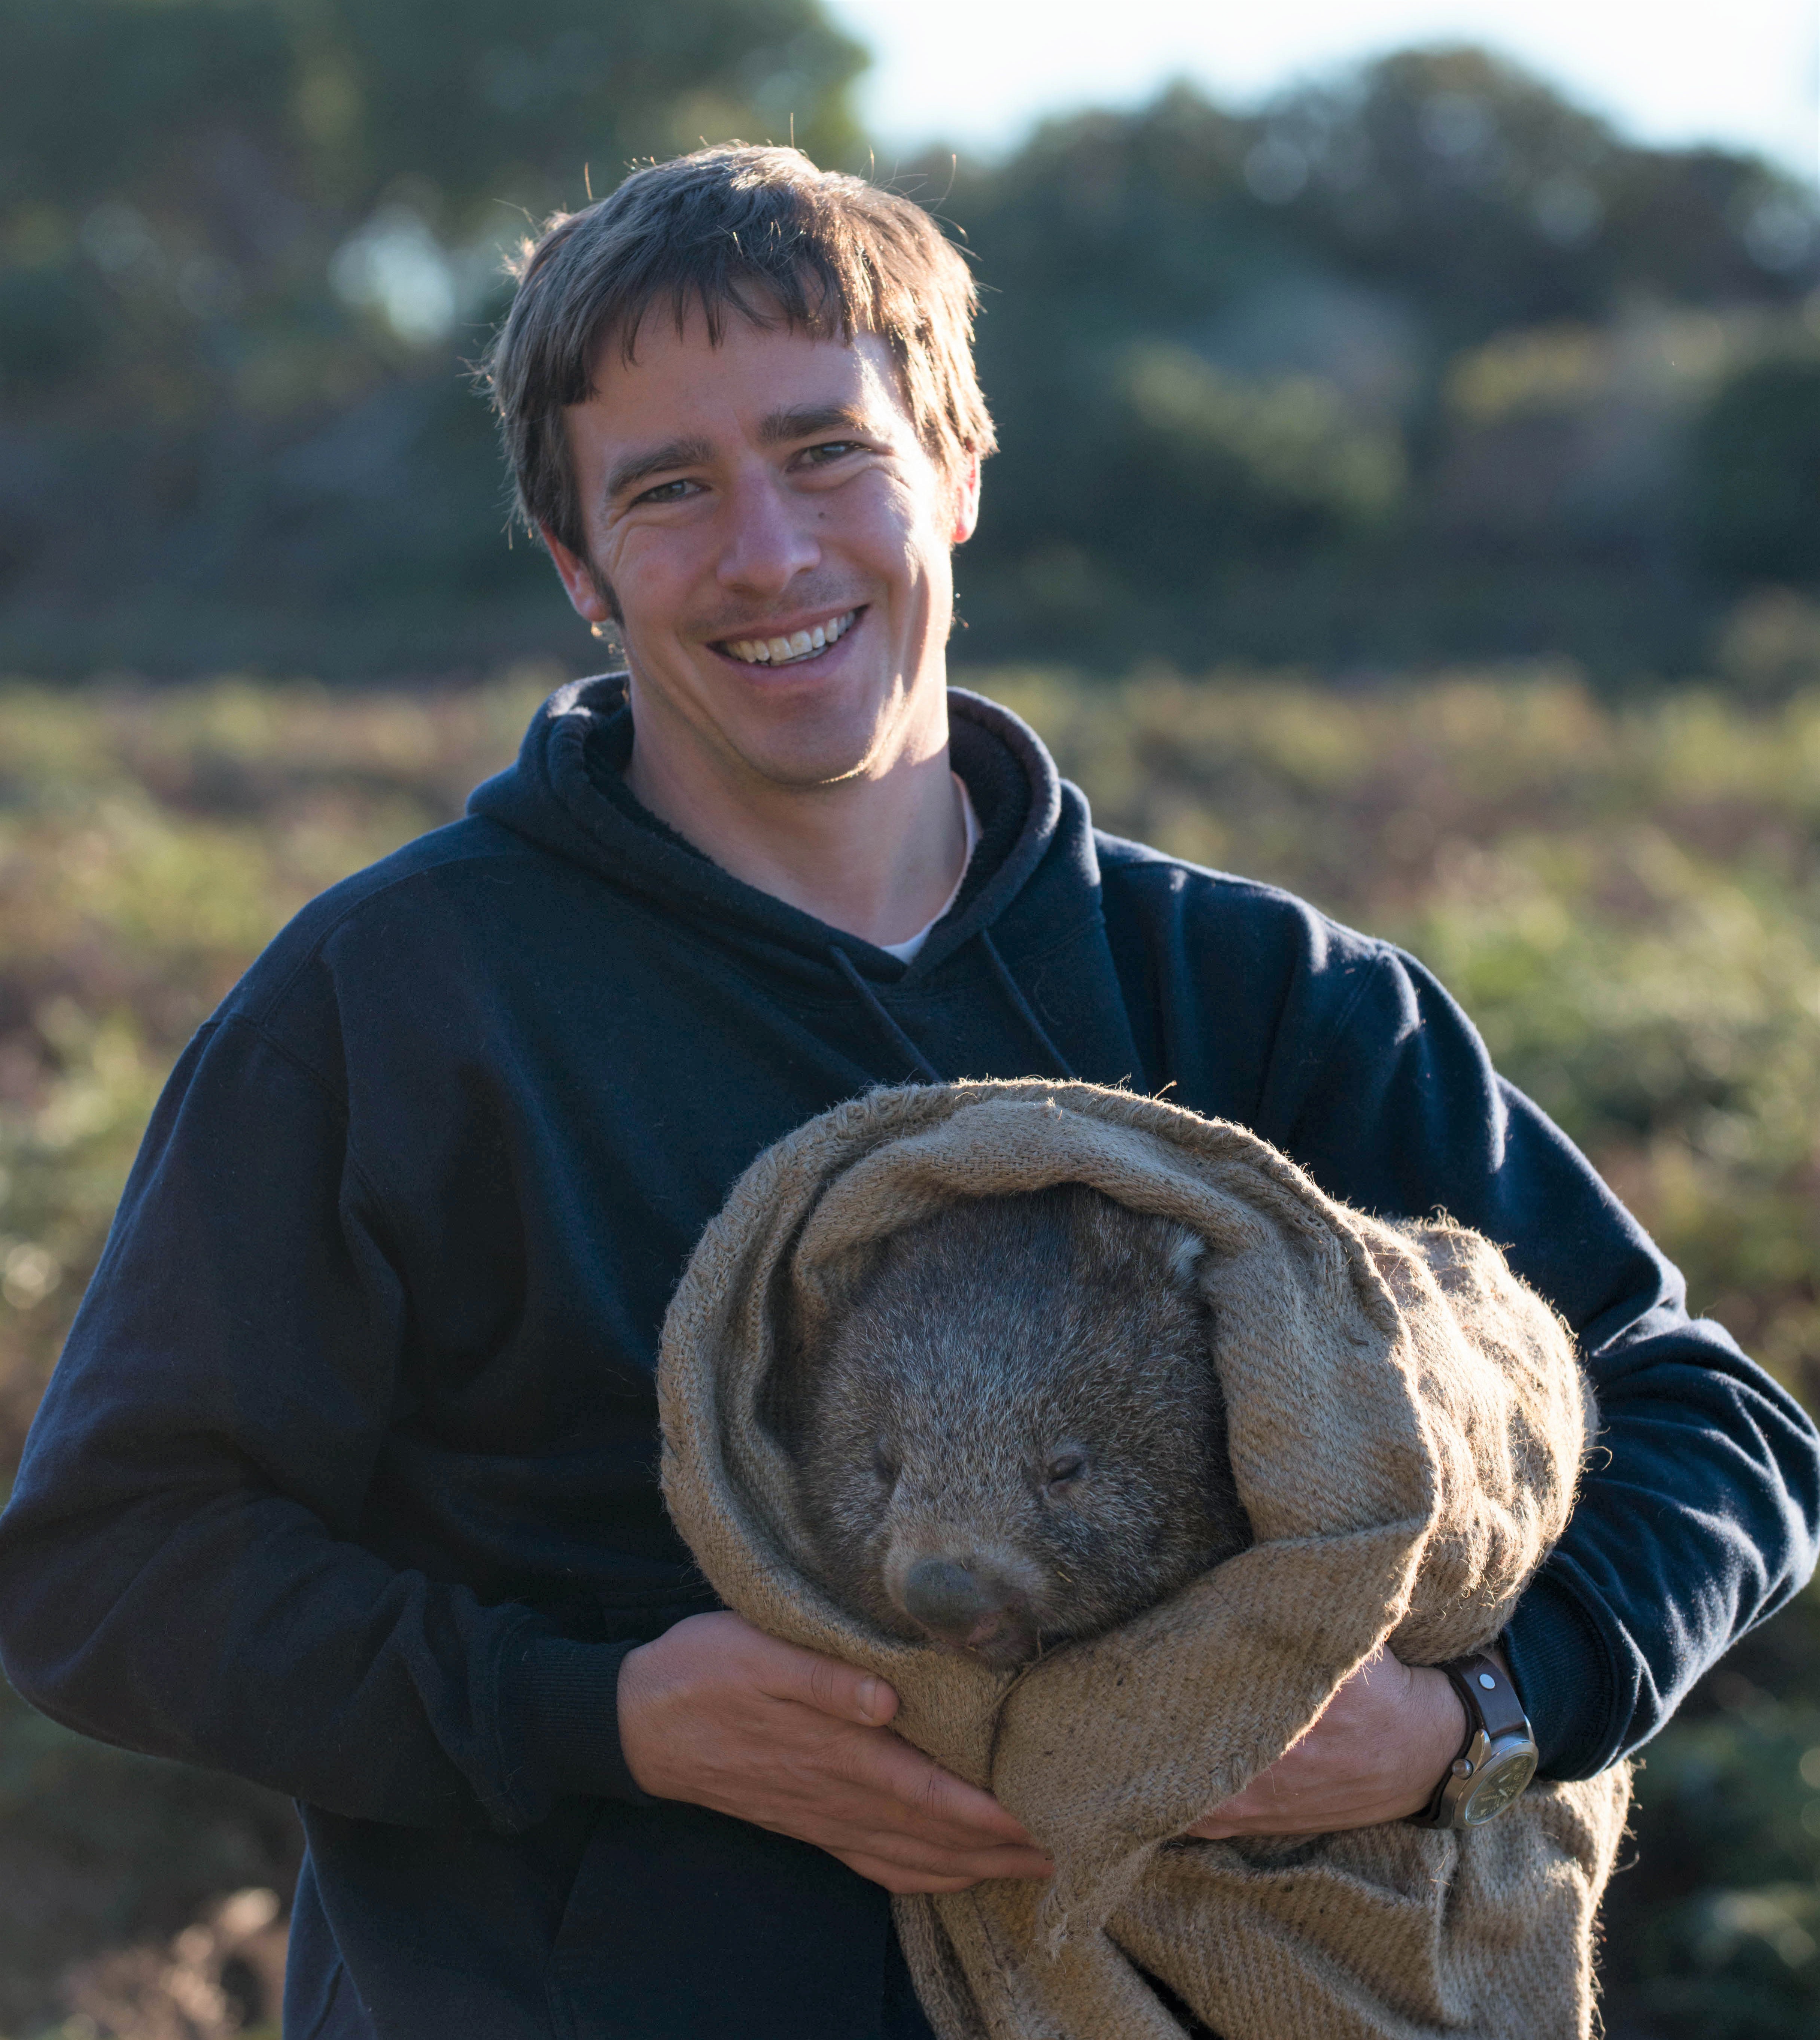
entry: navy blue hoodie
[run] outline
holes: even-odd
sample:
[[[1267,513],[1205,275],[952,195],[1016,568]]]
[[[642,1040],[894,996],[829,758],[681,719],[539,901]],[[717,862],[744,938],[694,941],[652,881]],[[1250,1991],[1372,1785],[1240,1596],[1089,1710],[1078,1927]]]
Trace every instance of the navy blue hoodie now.
[[[467,815],[324,894],[282,933],[187,1049],[158,1106],[0,1524],[0,1648],[17,1688],[54,1718],[109,1741],[257,1779],[299,1799],[310,1848],[295,1919],[286,2036],[763,2036],[856,2040],[918,2030],[881,1893],[809,1846],[638,1791],[617,1747],[615,1683],[626,1650],[711,1602],[661,1507],[653,1369],[664,1307],[698,1234],[752,1159],[802,1121],[869,1087],[911,1079],[1067,1075],[1136,1087],[1256,1128],[1338,1197],[1392,1216],[1446,1210],[1493,1238],[1574,1328],[1598,1387],[1607,1451],[1506,1639],[1551,1775],[1589,1775],[1646,1738],[1729,1641],[1791,1594],[1814,1566],[1820,1446],[1801,1410],[1712,1323],[1689,1320],[1680,1280],[1560,1132],[1494,1074],[1470,1023],[1416,962],[1278,892],[1098,834],[1032,733],[999,708],[955,693],[953,754],[984,827],[961,894],[910,965],[729,877],[638,806],[621,778],[631,739],[622,680],[566,688],[537,716],[515,767],[478,790]]]

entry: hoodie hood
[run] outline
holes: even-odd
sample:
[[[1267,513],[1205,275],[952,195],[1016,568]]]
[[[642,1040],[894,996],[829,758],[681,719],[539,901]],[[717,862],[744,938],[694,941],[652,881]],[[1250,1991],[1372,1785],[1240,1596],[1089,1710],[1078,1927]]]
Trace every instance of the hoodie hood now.
[[[725,872],[638,802],[624,782],[634,736],[626,674],[620,672],[580,679],[557,691],[532,719],[514,765],[476,789],[467,810],[585,868],[766,969],[821,989],[859,977],[876,988],[926,985],[981,934],[997,931],[994,949],[1010,967],[1032,933],[1053,942],[1058,909],[1071,921],[1097,920],[1099,874],[1085,798],[1061,780],[1036,733],[1009,710],[962,689],[950,689],[950,765],[968,786],[982,831],[959,893],[919,953],[908,965],[859,936],[839,930]]]

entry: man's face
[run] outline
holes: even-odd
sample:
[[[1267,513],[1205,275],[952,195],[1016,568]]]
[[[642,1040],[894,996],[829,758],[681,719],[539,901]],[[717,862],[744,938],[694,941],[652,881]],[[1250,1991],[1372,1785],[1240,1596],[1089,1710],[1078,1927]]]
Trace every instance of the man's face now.
[[[695,312],[682,329],[660,312],[645,320],[629,365],[615,341],[603,348],[592,398],[568,413],[569,442],[588,544],[586,561],[553,540],[550,549],[576,608],[597,622],[616,609],[633,683],[638,741],[677,748],[718,777],[804,789],[885,772],[904,755],[926,755],[945,741],[945,645],[953,612],[950,549],[972,531],[977,501],[977,463],[959,476],[943,473],[922,447],[904,406],[889,346],[870,333],[847,343],[753,324],[731,310],[718,346]]]

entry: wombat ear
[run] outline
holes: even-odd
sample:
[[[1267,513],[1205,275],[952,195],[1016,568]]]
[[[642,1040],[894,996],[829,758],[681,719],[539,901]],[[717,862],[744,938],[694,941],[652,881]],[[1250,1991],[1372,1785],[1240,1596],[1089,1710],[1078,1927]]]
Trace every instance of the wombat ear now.
[[[1183,1287],[1192,1286],[1208,1251],[1206,1241],[1198,1234],[1185,1227],[1176,1232],[1167,1245],[1166,1265],[1171,1279]]]

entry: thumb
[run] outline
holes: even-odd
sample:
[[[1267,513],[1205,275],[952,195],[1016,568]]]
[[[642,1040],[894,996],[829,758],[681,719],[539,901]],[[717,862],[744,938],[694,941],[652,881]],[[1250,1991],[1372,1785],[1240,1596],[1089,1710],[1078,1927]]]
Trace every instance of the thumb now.
[[[789,1681],[788,1689],[779,1695],[811,1707],[825,1715],[872,1727],[888,1723],[898,1711],[898,1699],[893,1689],[875,1673],[815,1653],[798,1650],[791,1654],[797,1661],[791,1669],[798,1675]]]

